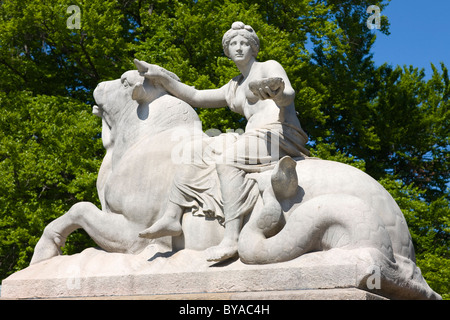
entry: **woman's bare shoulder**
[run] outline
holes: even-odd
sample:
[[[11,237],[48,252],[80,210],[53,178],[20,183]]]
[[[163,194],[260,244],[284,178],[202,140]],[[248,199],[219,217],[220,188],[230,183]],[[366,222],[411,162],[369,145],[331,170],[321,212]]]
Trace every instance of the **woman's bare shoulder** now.
[[[285,75],[285,71],[283,67],[282,67],[280,63],[274,60],[266,60],[268,61],[261,62],[260,61],[259,66],[264,75],[264,77],[279,77]]]

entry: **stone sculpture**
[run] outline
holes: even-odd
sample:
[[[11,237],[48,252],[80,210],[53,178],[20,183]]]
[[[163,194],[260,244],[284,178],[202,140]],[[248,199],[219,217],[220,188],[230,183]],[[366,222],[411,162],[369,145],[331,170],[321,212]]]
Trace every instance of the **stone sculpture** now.
[[[191,254],[192,259],[182,263],[201,264],[197,255],[188,250],[206,250],[202,260],[221,261],[236,257],[245,265],[259,265],[283,263],[295,264],[304,255],[321,257],[320,252],[330,252],[331,260],[366,257],[383,270],[384,295],[400,298],[441,298],[427,286],[415,263],[414,249],[407,225],[400,209],[388,192],[375,180],[360,170],[344,164],[310,157],[305,146],[307,139],[296,116],[294,105],[294,91],[282,67],[275,61],[257,62],[255,58],[259,48],[259,41],[252,28],[236,21],[223,38],[224,51],[236,64],[242,73],[220,89],[202,91],[185,85],[172,73],[158,66],[135,60],[137,70],[125,72],[120,79],[100,83],[94,92],[96,103],[93,112],[102,118],[102,140],[107,151],[98,175],[97,187],[102,206],[101,210],[90,203],[77,203],[66,214],[47,225],[36,247],[31,264],[37,265],[58,256],[67,236],[77,228],[83,228],[105,252],[136,255],[150,247],[155,248],[153,254],[164,251]],[[192,107],[228,107],[249,119],[245,134],[228,133],[212,138],[202,132],[200,120]],[[175,261],[177,257],[168,255],[165,259]]]

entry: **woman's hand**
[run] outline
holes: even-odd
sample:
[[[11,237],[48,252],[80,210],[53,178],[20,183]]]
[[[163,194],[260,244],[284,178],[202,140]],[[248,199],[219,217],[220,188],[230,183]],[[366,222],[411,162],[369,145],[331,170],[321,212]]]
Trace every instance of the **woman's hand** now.
[[[159,78],[163,78],[166,76],[162,70],[161,71],[162,68],[156,65],[150,64],[144,61],[140,61],[136,59],[134,59],[134,64],[135,64],[140,75],[145,77],[151,80],[156,80]]]
[[[283,79],[279,77],[272,78],[265,78],[253,81],[249,83],[249,88],[255,96],[262,100],[269,99],[276,99],[279,95],[283,93],[285,86]]]

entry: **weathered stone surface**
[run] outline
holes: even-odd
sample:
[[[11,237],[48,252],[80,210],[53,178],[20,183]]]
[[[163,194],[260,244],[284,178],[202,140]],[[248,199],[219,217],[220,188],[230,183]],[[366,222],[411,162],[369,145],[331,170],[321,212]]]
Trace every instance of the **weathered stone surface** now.
[[[386,266],[373,265],[383,260],[379,251],[373,249],[365,250],[358,249],[352,250],[333,249],[329,251],[307,254],[288,262],[264,265],[247,265],[238,260],[217,264],[206,262],[204,251],[183,250],[176,253],[156,253],[153,247],[138,255],[111,253],[92,248],[71,256],[58,256],[31,266],[14,274],[2,282],[2,298],[51,298],[74,297],[113,297],[150,296],[161,297],[165,295],[189,298],[189,294],[228,294],[227,299],[278,299],[355,299],[373,297],[364,293],[369,291],[373,294],[395,299],[428,298],[420,280],[420,274],[410,274],[411,280],[399,279],[397,274],[383,273]],[[357,289],[365,291],[317,291],[326,289]],[[379,276],[372,271],[380,266]]]
[[[78,297],[40,298],[42,299],[61,300],[203,300],[237,300],[241,301],[246,300],[387,300],[387,298],[356,288],[339,288],[335,289],[313,289],[297,290],[275,291],[241,292],[211,293],[178,294],[150,295],[139,295],[117,296],[100,296]]]

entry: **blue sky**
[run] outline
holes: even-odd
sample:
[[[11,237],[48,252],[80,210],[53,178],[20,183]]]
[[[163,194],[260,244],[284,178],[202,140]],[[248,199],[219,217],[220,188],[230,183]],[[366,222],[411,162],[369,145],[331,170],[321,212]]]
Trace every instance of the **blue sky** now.
[[[426,79],[431,76],[431,72],[430,61],[440,70],[440,62],[443,61],[447,68],[450,68],[450,0],[392,0],[388,6],[380,14],[388,17],[390,24],[390,30],[391,34],[388,37],[377,30],[372,30],[378,35],[372,50],[376,64],[380,65],[385,62],[395,66],[398,65],[412,65],[415,67],[424,68],[426,73]]]

